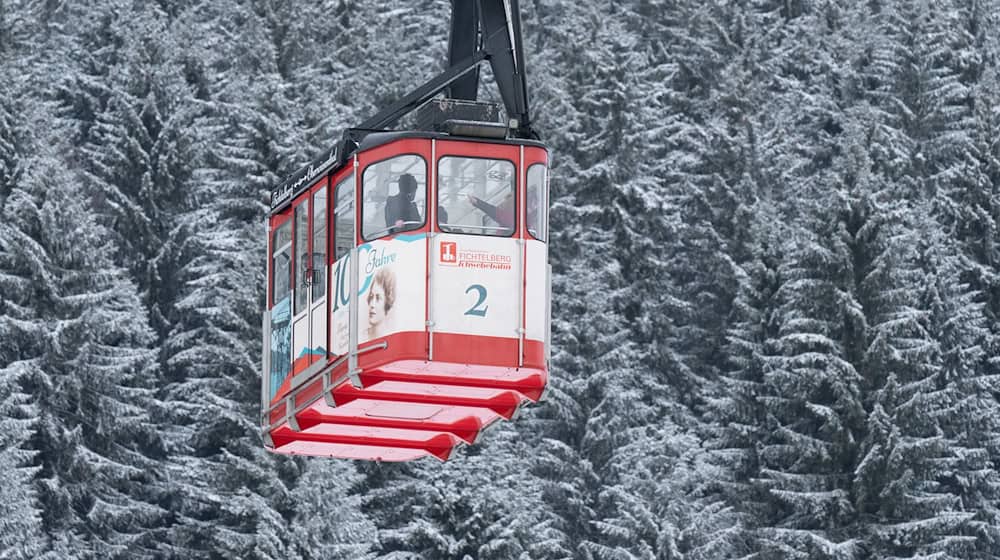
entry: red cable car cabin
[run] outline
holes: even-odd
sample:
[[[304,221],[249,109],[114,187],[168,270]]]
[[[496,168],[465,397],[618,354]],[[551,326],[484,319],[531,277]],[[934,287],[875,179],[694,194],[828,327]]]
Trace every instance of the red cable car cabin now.
[[[268,226],[268,299],[264,315],[263,430],[268,447],[274,452],[385,460],[409,460],[429,455],[444,460],[459,446],[476,441],[483,429],[502,418],[510,419],[522,404],[538,400],[546,388],[549,326],[549,268],[547,260],[547,150],[534,140],[463,138],[435,132],[385,132],[368,134],[345,164],[338,167],[332,153],[327,167],[316,165],[283,193],[276,193]]]

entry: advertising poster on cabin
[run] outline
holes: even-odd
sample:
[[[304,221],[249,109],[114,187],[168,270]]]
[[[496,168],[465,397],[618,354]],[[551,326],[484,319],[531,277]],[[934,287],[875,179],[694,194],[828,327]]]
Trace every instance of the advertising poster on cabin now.
[[[452,333],[511,338],[518,337],[518,287],[521,282],[518,247],[516,240],[509,238],[444,234],[435,238],[434,245],[433,302],[432,319],[435,323],[435,331]]]
[[[358,315],[358,344],[399,332],[424,330],[426,303],[426,250],[424,234],[400,234],[391,239],[374,241],[358,247],[359,266]],[[339,260],[334,269],[335,293],[331,314],[333,352],[339,356],[348,352],[350,340],[349,324],[350,264],[349,256]]]
[[[269,398],[274,398],[277,391],[291,370],[291,316],[290,309],[291,297],[286,297],[272,307],[270,321],[271,328],[270,357],[270,369]]]
[[[330,307],[331,345],[331,353],[336,356],[341,356],[347,353],[350,341],[349,324],[349,312],[350,294],[349,289],[350,253],[337,261],[333,266],[330,276],[333,280],[332,299]]]

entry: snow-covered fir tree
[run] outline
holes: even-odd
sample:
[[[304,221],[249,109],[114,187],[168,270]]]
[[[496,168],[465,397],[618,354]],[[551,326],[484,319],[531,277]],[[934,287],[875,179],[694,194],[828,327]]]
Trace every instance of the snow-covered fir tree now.
[[[11,0],[0,3],[0,465],[0,558],[686,558],[991,558],[1000,555],[1000,386],[1000,7],[977,0],[836,2],[794,0],[719,2],[636,0],[614,3],[523,0],[522,9],[533,120],[552,152],[553,349],[549,398],[446,463],[379,465],[271,456],[264,451],[258,429],[266,198],[269,188],[337,137],[444,68],[450,1],[326,0],[308,5],[266,0],[95,2]],[[496,99],[484,70],[481,94]]]

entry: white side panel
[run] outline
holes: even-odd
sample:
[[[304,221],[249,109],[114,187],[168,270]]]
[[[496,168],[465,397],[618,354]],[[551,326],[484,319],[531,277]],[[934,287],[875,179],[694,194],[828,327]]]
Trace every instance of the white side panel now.
[[[398,332],[425,330],[426,301],[426,234],[399,234],[390,240],[378,240],[359,246],[359,289],[358,293],[359,305],[358,329],[360,343]],[[386,282],[393,286],[391,299],[388,293]],[[386,297],[384,304],[378,304],[381,297]]]
[[[327,347],[327,328],[328,320],[326,310],[326,298],[325,298],[316,303],[312,304],[311,321],[312,319],[311,340],[311,344],[314,354],[321,355],[325,354]]]
[[[518,245],[516,239],[465,235],[443,234],[436,236],[432,247],[435,270],[434,275],[432,319],[435,323],[435,332],[441,332],[510,338],[518,338],[518,284],[521,280],[518,274]]]
[[[321,334],[317,335],[314,330],[313,338],[315,343],[322,346],[326,350],[328,355],[336,355],[334,348],[334,336],[331,330],[332,323],[332,311],[333,303],[337,297],[337,275],[336,277],[337,262],[330,265],[327,271],[327,281],[330,285],[323,305],[316,310],[314,314],[314,322],[316,315],[322,315]]]
[[[525,318],[526,338],[545,342],[546,338],[546,331],[548,307],[547,296],[547,245],[537,240],[526,240],[526,276],[527,280]]]
[[[292,326],[292,350],[293,362],[304,357],[310,352],[309,345],[309,314],[304,312],[293,319]]]
[[[350,343],[349,320],[350,288],[349,290],[350,253],[348,253],[334,264],[330,278],[333,283],[333,290],[331,296],[330,314],[331,336],[331,353],[335,356],[342,356],[348,353]]]
[[[358,247],[359,262],[358,271],[359,279],[358,299],[359,307],[357,331],[359,344],[401,331],[424,331],[426,308],[426,234],[399,234],[392,239],[372,241]],[[349,259],[345,257],[338,262],[334,269],[335,295],[331,312],[333,331],[332,351],[338,355],[344,355],[349,349],[349,274],[350,268]]]

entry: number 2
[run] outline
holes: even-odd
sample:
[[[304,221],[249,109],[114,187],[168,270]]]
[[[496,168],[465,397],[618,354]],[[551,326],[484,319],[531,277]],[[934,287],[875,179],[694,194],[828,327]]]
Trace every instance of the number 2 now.
[[[474,290],[478,292],[478,299],[474,305],[467,310],[464,314],[474,316],[485,317],[488,309],[488,305],[484,305],[487,295],[487,289],[483,286],[478,284],[474,284],[469,286],[465,292],[466,294]]]

